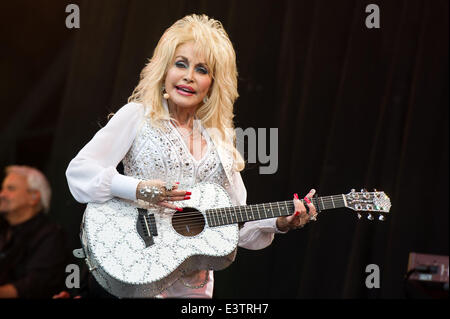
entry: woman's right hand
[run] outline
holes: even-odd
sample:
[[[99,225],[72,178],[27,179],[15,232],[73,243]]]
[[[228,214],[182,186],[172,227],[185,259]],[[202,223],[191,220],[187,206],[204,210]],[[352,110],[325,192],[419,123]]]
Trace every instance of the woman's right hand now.
[[[166,190],[166,183],[160,180],[151,180],[147,181],[142,181],[138,184],[136,192],[136,197],[141,200],[164,207],[182,212],[182,208],[178,207],[170,202],[185,200],[190,199],[191,192],[183,190],[178,190],[179,183],[175,183],[172,190]],[[148,196],[148,192],[144,191],[150,189],[157,190],[158,196],[154,197]]]

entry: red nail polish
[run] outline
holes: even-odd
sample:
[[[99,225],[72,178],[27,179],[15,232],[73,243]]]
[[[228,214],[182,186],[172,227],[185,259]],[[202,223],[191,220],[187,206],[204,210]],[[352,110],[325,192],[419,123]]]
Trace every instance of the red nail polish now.
[[[294,193],[294,197],[295,199],[299,199],[298,196],[298,194],[296,193]]]
[[[305,197],[304,200],[309,204],[311,204],[311,200],[310,202],[309,198]]]
[[[181,208],[176,208],[177,211],[182,212],[184,210]]]
[[[191,195],[192,193],[188,191],[187,191],[185,195]]]
[[[190,196],[185,196],[184,199],[186,200],[190,199]]]
[[[295,212],[294,216],[298,216],[300,213],[301,212]]]

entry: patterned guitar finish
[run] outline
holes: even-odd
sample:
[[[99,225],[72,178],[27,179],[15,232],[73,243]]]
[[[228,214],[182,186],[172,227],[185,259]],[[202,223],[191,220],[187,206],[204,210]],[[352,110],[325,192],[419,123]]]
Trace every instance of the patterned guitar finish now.
[[[289,215],[293,213],[294,206],[292,201],[233,207],[226,191],[219,185],[212,183],[200,183],[186,189],[192,192],[190,200],[181,201],[176,204],[184,208],[182,213],[140,202],[138,203],[115,198],[103,203],[92,203],[88,204],[83,217],[80,236],[87,265],[95,278],[107,291],[118,297],[152,297],[163,291],[184,274],[197,270],[211,269],[216,270],[224,269],[234,261],[239,237],[238,223],[248,221]],[[340,195],[314,198],[313,203],[318,211],[343,207],[347,207],[357,211],[388,212],[391,206],[389,198],[383,192],[365,193],[357,193],[353,191],[347,195]]]

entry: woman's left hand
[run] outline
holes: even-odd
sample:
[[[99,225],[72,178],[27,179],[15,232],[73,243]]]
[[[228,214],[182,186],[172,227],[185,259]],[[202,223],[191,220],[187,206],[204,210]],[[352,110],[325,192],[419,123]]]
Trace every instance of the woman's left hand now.
[[[311,200],[315,193],[313,188],[305,197],[304,199],[307,204],[308,210],[305,206],[299,199],[297,194],[294,194],[294,202],[295,210],[294,214],[288,216],[278,217],[276,223],[277,228],[282,232],[288,231],[292,229],[302,228],[305,224],[312,220],[316,221],[317,213],[315,207],[312,203]]]

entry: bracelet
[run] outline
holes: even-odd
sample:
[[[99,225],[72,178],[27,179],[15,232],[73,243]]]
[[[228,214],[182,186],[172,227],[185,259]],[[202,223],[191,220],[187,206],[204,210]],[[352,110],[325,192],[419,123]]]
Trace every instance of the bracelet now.
[[[182,284],[186,287],[192,289],[198,289],[202,288],[208,283],[209,279],[209,272],[207,269],[204,281],[198,285],[191,285],[185,282],[182,277],[180,279]]]
[[[154,204],[159,202],[163,200],[162,199],[165,193],[162,189],[162,188],[155,186],[145,186],[141,188],[140,187],[139,192],[141,195],[145,200],[146,201]]]

